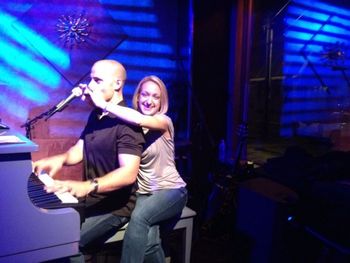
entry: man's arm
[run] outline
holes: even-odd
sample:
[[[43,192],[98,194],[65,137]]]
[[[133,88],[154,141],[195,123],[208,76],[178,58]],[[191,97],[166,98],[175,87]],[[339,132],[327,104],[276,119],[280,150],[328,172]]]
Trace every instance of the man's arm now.
[[[84,141],[81,139],[79,139],[77,143],[69,149],[66,153],[64,165],[74,165],[80,163],[83,159],[83,155]]]
[[[140,161],[140,157],[135,155],[127,154],[118,154],[118,158],[120,166],[119,168],[109,173],[102,177],[98,178],[98,192],[106,192],[116,190],[124,187],[134,183],[136,179],[138,172]]]
[[[97,178],[98,186],[97,192],[99,193],[113,191],[122,188],[131,184],[135,182],[138,172],[140,161],[140,157],[135,155],[127,154],[119,154],[118,157],[120,167],[101,177]],[[83,181],[85,182],[71,180],[63,181],[55,180],[54,186],[47,188],[47,192],[57,192],[61,193],[65,192],[69,192],[77,197],[83,197],[91,193],[94,189],[94,185],[89,181]]]
[[[33,163],[33,169],[35,173],[39,174],[43,171],[47,172],[50,176],[54,176],[62,167],[64,165],[73,165],[77,164],[83,160],[83,153],[84,141],[80,139],[75,145],[70,148],[67,152],[46,158],[37,161]]]

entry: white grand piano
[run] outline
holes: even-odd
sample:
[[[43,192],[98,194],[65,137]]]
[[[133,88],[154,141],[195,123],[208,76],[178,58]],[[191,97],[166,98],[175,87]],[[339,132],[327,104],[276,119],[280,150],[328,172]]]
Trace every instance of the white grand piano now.
[[[38,146],[23,136],[16,134],[15,136],[23,142],[15,143],[7,143],[0,140],[0,250],[0,263],[19,262],[23,263],[28,262],[40,262],[69,256],[77,253],[80,233],[80,217],[78,212],[72,208],[46,209],[35,206],[32,202],[28,195],[28,180],[32,170],[31,161],[31,152],[38,150]],[[8,131],[4,131],[0,136],[14,135]]]

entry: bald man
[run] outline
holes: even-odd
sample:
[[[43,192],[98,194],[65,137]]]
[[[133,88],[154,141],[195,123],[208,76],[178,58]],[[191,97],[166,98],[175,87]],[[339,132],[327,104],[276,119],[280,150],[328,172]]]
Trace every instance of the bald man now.
[[[135,191],[134,187],[144,143],[144,138],[140,128],[130,125],[101,109],[95,108],[90,114],[86,125],[77,143],[64,153],[37,161],[33,165],[34,171],[39,175],[43,170],[53,177],[64,165],[70,166],[83,162],[84,166],[84,181],[78,181],[69,180],[65,181],[55,180],[55,184],[47,190],[51,192],[69,192],[77,197],[85,199],[85,219],[81,227],[80,254],[71,258],[71,262],[84,262],[84,254],[89,254],[91,250],[99,247],[121,227],[128,222],[135,203]],[[126,71],[122,64],[113,60],[99,60],[92,66],[90,75],[91,79],[87,87],[92,90],[99,89],[107,102],[125,106],[123,99],[123,88],[126,78]]]

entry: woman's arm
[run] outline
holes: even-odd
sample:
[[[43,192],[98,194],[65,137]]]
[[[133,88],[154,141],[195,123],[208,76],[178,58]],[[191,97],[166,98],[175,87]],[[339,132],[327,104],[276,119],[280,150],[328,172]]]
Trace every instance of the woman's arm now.
[[[98,107],[102,109],[111,113],[121,119],[131,124],[139,126],[153,130],[157,130],[168,131],[168,121],[166,117],[162,115],[155,115],[151,116],[145,115],[133,109],[126,107],[110,103],[105,101],[102,96],[102,94],[99,90],[93,91],[89,90],[88,92],[94,104]]]
[[[168,122],[166,118],[162,115],[155,115],[151,116],[145,115],[131,108],[121,106],[110,103],[106,103],[104,108],[102,109],[106,111],[107,111],[129,123],[153,130],[161,130],[166,131],[168,128]]]

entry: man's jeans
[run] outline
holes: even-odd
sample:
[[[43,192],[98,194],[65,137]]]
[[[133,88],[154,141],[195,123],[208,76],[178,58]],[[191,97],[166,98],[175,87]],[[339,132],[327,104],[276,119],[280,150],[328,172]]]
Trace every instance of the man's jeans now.
[[[149,262],[156,263],[165,261],[164,253],[162,249],[159,234],[159,226],[162,233],[171,230],[179,219],[183,209],[187,201],[187,192],[186,188],[181,188],[177,189],[167,189],[156,191],[151,194],[138,194],[135,208],[133,212],[123,240],[123,248],[121,262],[124,263],[136,263]]]
[[[70,258],[70,262],[78,263],[85,263],[83,254],[88,253],[93,253],[103,245],[105,241],[115,234],[117,230],[123,226],[129,221],[129,217],[118,216],[111,214],[106,214],[86,218],[81,227],[80,239],[79,246],[80,253],[77,255]]]

